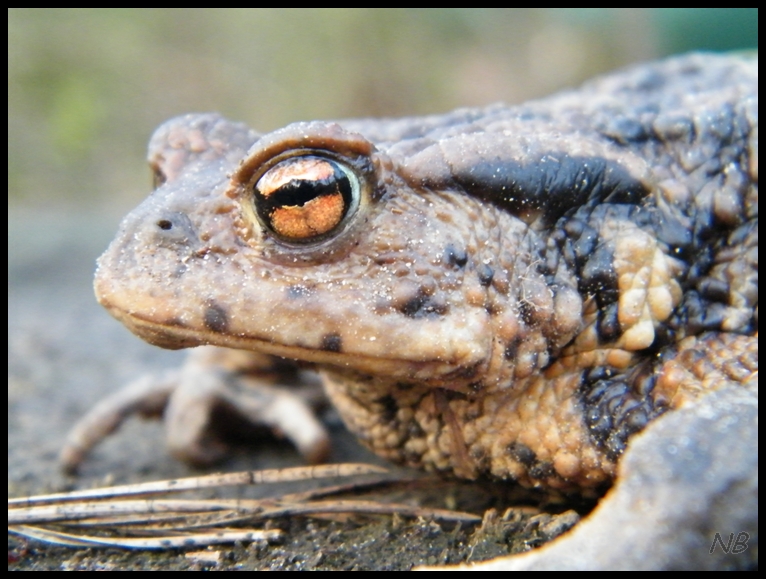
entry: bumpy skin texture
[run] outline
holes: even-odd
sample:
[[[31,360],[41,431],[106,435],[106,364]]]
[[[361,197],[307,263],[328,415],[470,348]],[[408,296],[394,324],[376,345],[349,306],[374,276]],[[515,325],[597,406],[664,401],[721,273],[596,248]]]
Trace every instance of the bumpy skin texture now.
[[[392,460],[470,478],[485,475],[563,489],[590,488],[610,483],[629,437],[665,411],[689,404],[705,391],[750,378],[757,370],[757,60],[695,54],[630,69],[592,81],[579,89],[517,107],[496,106],[422,118],[299,123],[262,136],[216,115],[189,115],[171,120],[157,130],[150,143],[150,161],[158,176],[159,187],[125,219],[116,239],[100,260],[95,285],[99,301],[140,337],[164,347],[177,348],[209,344],[312,362],[323,371],[327,392],[348,425],[372,450]],[[309,153],[341,164],[358,186],[358,198],[337,226],[311,239],[285,239],[273,230],[255,193],[260,179],[278,160]]]
[[[183,370],[139,382],[99,404],[73,431],[64,453],[64,464],[73,469],[91,448],[131,413],[165,414],[174,454],[196,463],[216,459],[224,449],[206,434],[217,410],[268,426],[292,439],[310,461],[323,459],[328,438],[295,394],[272,386],[308,382],[305,367],[321,370],[326,392],[352,430],[374,451],[395,461],[470,478],[488,476],[533,485],[588,492],[616,482],[591,516],[572,532],[534,553],[491,563],[502,568],[715,568],[757,566],[758,174],[757,59],[702,54],[634,67],[593,81],[579,89],[517,107],[496,106],[422,118],[299,123],[263,136],[217,115],[189,115],[167,121],[151,138],[149,159],[157,177],[157,189],[124,220],[117,238],[100,260],[95,285],[99,301],[140,337],[163,347],[216,346],[196,350]],[[714,533],[751,540],[741,558],[712,547]],[[301,371],[284,360],[301,361]]]

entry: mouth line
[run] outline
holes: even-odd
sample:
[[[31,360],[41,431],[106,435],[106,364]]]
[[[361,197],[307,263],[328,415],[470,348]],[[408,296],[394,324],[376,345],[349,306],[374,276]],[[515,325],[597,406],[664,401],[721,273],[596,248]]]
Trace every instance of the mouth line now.
[[[404,378],[414,378],[416,374],[431,374],[426,370],[430,367],[434,369],[433,376],[437,377],[455,369],[455,365],[438,359],[418,360],[372,356],[367,354],[339,351],[339,352],[297,345],[287,345],[274,342],[260,337],[248,335],[229,335],[203,330],[187,328],[181,325],[164,323],[153,320],[115,308],[108,308],[111,314],[124,324],[135,334],[151,344],[168,349],[179,349],[207,345],[263,353],[289,359],[342,368],[354,369],[368,374]]]

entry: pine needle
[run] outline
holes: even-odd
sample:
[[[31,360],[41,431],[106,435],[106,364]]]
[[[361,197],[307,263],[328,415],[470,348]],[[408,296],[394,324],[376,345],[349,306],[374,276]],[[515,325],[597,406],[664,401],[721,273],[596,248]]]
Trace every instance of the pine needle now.
[[[379,477],[373,481],[348,483],[263,499],[185,499],[160,497],[155,495],[232,486],[255,485],[387,473],[382,467],[362,464],[341,464],[219,474],[10,499],[8,512],[9,532],[52,544],[75,547],[116,547],[128,549],[150,549],[195,548],[224,543],[278,540],[282,533],[278,529],[232,528],[241,525],[251,526],[272,519],[297,516],[382,515],[396,514],[405,517],[420,517],[453,522],[471,523],[481,521],[473,514],[364,500],[326,500],[329,495],[351,492],[389,482]]]

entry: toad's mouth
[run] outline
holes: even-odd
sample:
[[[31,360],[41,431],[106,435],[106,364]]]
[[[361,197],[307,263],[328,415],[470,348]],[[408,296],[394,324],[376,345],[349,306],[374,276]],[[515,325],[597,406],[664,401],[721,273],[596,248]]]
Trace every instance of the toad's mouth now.
[[[407,359],[367,355],[359,353],[341,352],[294,344],[280,344],[266,337],[241,333],[235,335],[218,333],[214,331],[185,327],[179,320],[158,321],[137,313],[132,313],[101,301],[111,314],[137,336],[153,345],[167,349],[181,349],[207,345],[257,352],[319,365],[351,369],[370,375],[384,376],[396,379],[414,379],[431,381],[435,384],[448,379],[465,367],[461,362],[441,359]]]

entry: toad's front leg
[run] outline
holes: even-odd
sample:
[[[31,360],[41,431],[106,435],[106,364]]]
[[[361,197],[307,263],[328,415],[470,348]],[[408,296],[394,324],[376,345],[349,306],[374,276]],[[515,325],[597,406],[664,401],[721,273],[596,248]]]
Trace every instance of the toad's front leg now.
[[[227,453],[229,442],[259,435],[254,427],[267,428],[275,435],[289,439],[309,463],[323,462],[329,451],[329,436],[311,409],[323,401],[318,378],[311,372],[300,370],[292,363],[270,356],[210,347],[193,349],[183,367],[157,376],[144,376],[96,404],[71,430],[60,456],[62,468],[74,473],[93,448],[131,416],[156,417],[162,416],[165,424],[167,444],[173,456],[192,464],[207,465],[220,459]]]

